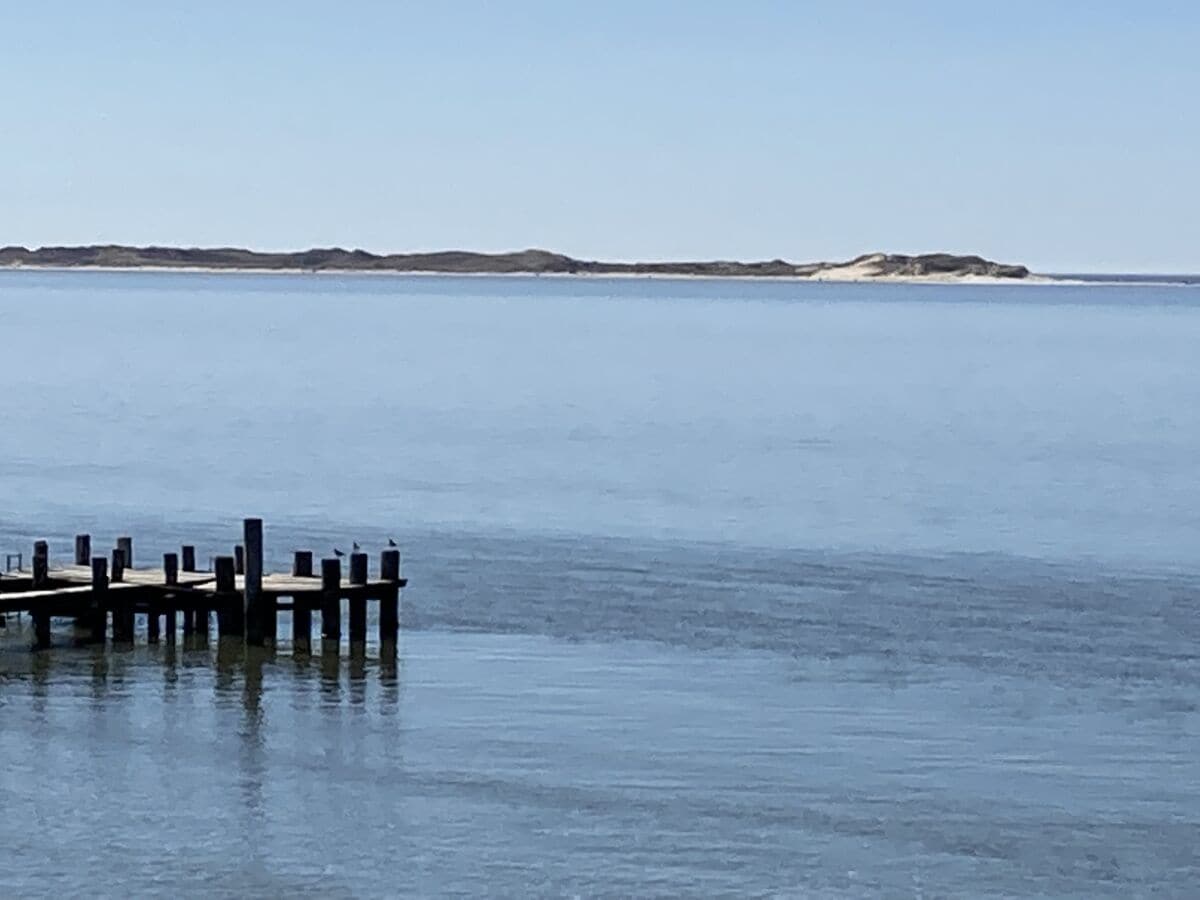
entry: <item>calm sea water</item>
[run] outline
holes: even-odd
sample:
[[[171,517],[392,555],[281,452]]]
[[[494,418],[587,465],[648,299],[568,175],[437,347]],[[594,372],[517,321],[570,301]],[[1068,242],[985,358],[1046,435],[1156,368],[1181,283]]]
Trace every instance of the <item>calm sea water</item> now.
[[[74,651],[62,625],[51,653],[30,654],[27,621],[0,634],[0,895],[325,896],[445,895],[562,896],[1194,896],[1200,877],[1200,396],[1200,291],[1191,287],[930,287],[679,281],[0,272],[0,552],[25,550],[41,536],[63,557],[74,532],[133,533],[139,560],[195,541],[202,561],[234,544],[242,515],[263,515],[271,561],[282,566],[294,548],[400,541],[405,552],[404,632],[398,669],[278,655],[247,659],[207,650]]]

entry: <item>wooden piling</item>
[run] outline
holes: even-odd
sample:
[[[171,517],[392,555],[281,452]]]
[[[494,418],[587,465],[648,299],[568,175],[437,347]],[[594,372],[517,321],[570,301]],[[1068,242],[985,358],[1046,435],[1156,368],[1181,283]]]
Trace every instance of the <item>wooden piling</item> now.
[[[108,559],[103,556],[92,557],[91,563],[92,577],[92,589],[88,615],[91,643],[105,643],[107,625]]]
[[[117,537],[116,547],[124,552],[124,568],[133,568],[133,549],[132,538],[128,536]]]
[[[194,622],[194,633],[197,640],[202,644],[206,642],[210,631],[211,609],[206,599],[201,594],[199,604],[195,607],[193,616]]]
[[[352,584],[366,584],[368,580],[368,553],[356,551],[350,555],[349,581]]]
[[[383,551],[380,556],[380,576],[381,580],[393,582],[401,580],[401,558],[399,549],[388,549]]]
[[[184,572],[196,572],[196,566],[195,545],[182,545],[180,569]],[[196,612],[193,608],[189,607],[183,610],[183,632],[185,639],[194,633]]]
[[[297,596],[293,598],[292,619],[293,654],[311,654],[312,612],[308,599],[302,596]],[[294,577],[313,577],[313,551],[295,551],[292,572]]]
[[[340,650],[341,628],[340,594],[341,574],[341,563],[339,558],[322,559],[322,607],[321,611],[322,621],[322,654],[336,656]]]
[[[168,598],[165,612],[166,626],[166,641],[169,646],[174,646],[176,642],[177,618],[177,598],[173,595]],[[177,553],[165,553],[163,557],[164,584],[169,587],[177,586],[178,582],[179,559]]]
[[[367,599],[364,593],[356,592],[349,599],[349,637],[352,655],[364,653],[365,649],[367,626]],[[365,586],[368,580],[368,555],[362,552],[353,552],[350,557],[349,581],[352,585]]]
[[[158,607],[156,599],[151,601],[150,605],[147,610],[147,641],[150,645],[159,643],[161,622],[160,617],[161,611]]]
[[[86,566],[90,564],[91,560],[91,537],[87,534],[80,534],[75,536],[74,543],[75,552],[74,559],[75,565],[80,566]]]
[[[49,547],[46,541],[40,540],[35,542],[32,563],[32,589],[37,590],[46,590],[49,585]],[[35,639],[35,648],[40,650],[50,648],[50,616],[48,610],[48,600],[44,598],[38,601],[42,608],[29,610],[34,623]]]
[[[216,576],[216,583],[214,601],[217,607],[217,637],[240,637],[244,631],[242,627],[241,606],[236,589],[236,575],[234,569],[233,557],[218,557],[212,561],[212,570]]]
[[[48,542],[41,540],[35,542],[32,560],[32,587],[36,590],[44,589],[48,586],[49,552]]]
[[[115,596],[112,605],[112,637],[114,644],[131,644],[134,639],[134,609],[128,591],[122,591]],[[110,583],[122,583],[126,561],[126,548],[119,546],[112,551],[112,561]],[[125,539],[119,539],[119,543]]]
[[[380,560],[380,579],[391,584],[383,592],[379,599],[379,637],[381,658],[396,658],[399,624],[399,583],[401,578],[400,553],[399,549],[389,549],[382,552]]]
[[[126,564],[125,550],[119,547],[112,550],[112,561],[110,579],[111,583],[118,583],[123,581],[123,575]]]
[[[262,590],[263,564],[263,523],[261,518],[246,518],[244,522],[244,562],[245,570],[243,598],[247,645],[264,647],[268,633],[273,637],[275,633],[275,620],[273,615],[268,617],[267,605]],[[267,621],[270,617],[270,629]]]
[[[245,575],[245,546],[239,544],[234,547],[235,575]]]
[[[215,585],[215,600],[217,607],[219,637],[241,637],[244,633],[243,611],[236,593],[235,559],[230,556],[218,556],[214,561]]]

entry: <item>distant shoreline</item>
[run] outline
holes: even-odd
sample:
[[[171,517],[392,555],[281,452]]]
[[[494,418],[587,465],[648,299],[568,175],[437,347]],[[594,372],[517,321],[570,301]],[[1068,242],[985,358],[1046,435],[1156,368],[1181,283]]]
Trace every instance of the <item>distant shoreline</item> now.
[[[761,261],[610,262],[578,259],[542,250],[492,254],[463,251],[381,255],[335,248],[283,253],[268,253],[235,248],[183,248],[106,245],[28,249],[23,247],[0,247],[0,268],[87,270],[170,270],[313,273],[317,272],[476,275],[551,275],[645,277],[766,278],[812,281],[882,281],[886,280],[930,282],[967,280],[1006,283],[1034,278],[1025,266],[999,263],[975,255],[927,254],[916,256],[876,253],[841,262],[792,263],[780,259]]]
[[[453,251],[440,253],[379,256],[361,251],[313,250],[296,253],[264,253],[235,249],[138,248],[110,245],[82,247],[57,247],[29,250],[19,247],[0,248],[0,272],[39,271],[66,272],[176,272],[206,274],[357,275],[433,277],[521,277],[683,280],[687,279],[876,284],[1078,286],[1087,285],[1200,286],[1200,275],[1047,274],[1030,272],[1024,267],[995,263],[979,257],[938,254],[915,256],[868,254],[846,262],[794,264],[780,260],[761,262],[616,263],[578,260],[538,250],[504,254],[488,254]]]

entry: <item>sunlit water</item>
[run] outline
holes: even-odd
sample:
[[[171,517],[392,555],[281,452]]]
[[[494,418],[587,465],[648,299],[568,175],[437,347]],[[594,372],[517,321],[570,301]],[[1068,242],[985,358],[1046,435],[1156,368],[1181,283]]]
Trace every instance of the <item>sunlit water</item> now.
[[[69,622],[57,623],[53,651],[30,654],[27,620],[0,634],[0,895],[382,896],[390,895],[1192,896],[1200,879],[1200,477],[1200,290],[1157,287],[960,288],[734,282],[5,272],[0,285],[0,553],[23,550],[43,536],[62,559],[76,531],[92,531],[100,548],[128,532],[143,563],[188,541],[206,558],[230,550],[241,515],[264,515],[271,564],[284,566],[293,548],[402,543],[407,577],[399,666],[291,657],[286,641],[266,658],[141,646],[129,653],[71,649]]]

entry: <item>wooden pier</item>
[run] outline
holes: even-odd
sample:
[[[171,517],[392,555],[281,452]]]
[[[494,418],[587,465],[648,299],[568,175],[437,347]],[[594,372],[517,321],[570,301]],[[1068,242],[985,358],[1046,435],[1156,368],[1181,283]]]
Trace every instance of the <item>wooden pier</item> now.
[[[161,568],[135,567],[132,538],[120,536],[110,554],[93,555],[90,535],[76,535],[72,563],[55,565],[47,541],[36,541],[29,571],[0,573],[0,624],[7,613],[28,613],[34,624],[34,650],[51,647],[51,618],[72,617],[76,642],[102,644],[110,637],[114,646],[130,646],[135,642],[137,616],[145,616],[147,642],[175,644],[181,630],[184,639],[207,638],[215,614],[218,637],[260,647],[274,644],[278,632],[277,613],[283,609],[292,612],[292,647],[295,654],[312,653],[313,612],[321,617],[321,655],[339,655],[342,645],[343,602],[348,608],[348,640],[351,656],[366,653],[369,603],[377,604],[378,644],[381,657],[395,658],[399,629],[399,598],[408,581],[401,576],[400,551],[392,546],[381,551],[376,577],[371,577],[369,555],[358,551],[349,554],[345,571],[340,557],[322,558],[317,572],[312,551],[296,550],[290,573],[265,573],[262,519],[250,518],[243,522],[243,541],[228,555],[215,556],[210,571],[197,571],[195,548],[189,544],[163,556]]]

